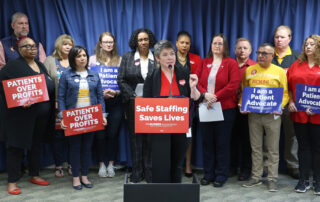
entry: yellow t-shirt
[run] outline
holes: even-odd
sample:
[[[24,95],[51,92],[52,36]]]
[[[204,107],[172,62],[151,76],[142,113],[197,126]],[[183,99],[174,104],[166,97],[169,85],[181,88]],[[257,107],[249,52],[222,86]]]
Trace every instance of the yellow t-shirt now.
[[[279,56],[275,48],[275,54],[280,65],[281,65],[282,62],[284,58],[285,57],[289,55],[292,55],[292,52],[290,46],[288,46],[288,48],[285,54],[281,57]]]
[[[287,79],[285,71],[280,67],[273,64],[269,64],[271,65],[267,68],[264,68],[259,65],[260,64],[257,64],[250,66],[247,68],[241,84],[241,96],[239,102],[240,105],[242,102],[242,95],[243,87],[247,86],[248,87],[257,87],[278,88],[284,88],[283,94],[282,107],[284,108],[288,102],[289,100]]]

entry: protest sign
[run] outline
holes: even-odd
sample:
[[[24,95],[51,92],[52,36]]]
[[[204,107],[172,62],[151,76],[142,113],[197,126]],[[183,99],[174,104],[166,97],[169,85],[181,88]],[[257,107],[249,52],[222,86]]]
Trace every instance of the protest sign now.
[[[29,103],[31,104],[46,101],[50,100],[49,99],[45,78],[43,74],[38,75],[25,77],[22,77],[14,79],[6,80],[2,81],[8,108],[14,108],[12,107],[22,106]]]
[[[64,125],[68,126],[65,130],[65,136],[69,136],[79,134],[91,132],[104,129],[103,122],[103,116],[101,103],[97,105],[94,105],[87,107],[78,108],[69,110],[62,110]]]
[[[117,83],[117,79],[118,71],[119,67],[115,66],[115,67],[99,65],[95,66],[91,66],[90,69],[99,73],[99,77],[100,77],[103,90],[106,89],[119,90],[118,84]]]
[[[320,113],[320,86],[314,85],[308,85],[300,84],[296,84],[295,99],[295,103],[297,110],[301,111],[305,111],[309,108],[311,112],[316,113]]]
[[[244,87],[242,97],[242,102],[241,111],[244,111],[258,113],[271,113],[275,112],[282,113],[283,88],[273,88],[251,87]]]
[[[135,98],[135,133],[187,133],[189,128],[189,98]]]

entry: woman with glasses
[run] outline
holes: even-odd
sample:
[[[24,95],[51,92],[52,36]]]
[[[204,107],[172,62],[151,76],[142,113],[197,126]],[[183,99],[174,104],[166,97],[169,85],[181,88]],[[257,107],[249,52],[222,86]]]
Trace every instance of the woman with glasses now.
[[[297,84],[320,86],[320,35],[310,35],[304,42],[301,53],[297,61],[291,65],[287,73],[289,94],[289,111],[291,112],[290,117],[293,122],[298,143],[299,173],[300,171],[299,181],[295,188],[295,192],[303,193],[312,186],[309,180],[311,170],[313,174],[313,180],[314,194],[320,195],[320,140],[319,136],[320,132],[320,114],[312,112],[312,109],[308,108],[304,111],[298,111],[295,104]]]
[[[199,78],[198,86],[203,98],[203,103],[205,103],[208,109],[212,107],[215,102],[220,102],[221,104],[224,120],[222,121],[210,122],[200,122],[199,126],[201,134],[203,138],[204,172],[204,176],[201,180],[201,185],[207,185],[213,182],[213,187],[222,187],[227,180],[229,174],[230,142],[237,104],[236,101],[236,92],[241,81],[239,69],[236,61],[229,57],[229,50],[226,38],[223,34],[215,34],[212,39],[209,52],[208,57],[202,60],[197,70],[197,74]]]
[[[152,182],[151,163],[151,140],[149,135],[141,134],[135,134],[134,129],[134,100],[137,95],[135,90],[138,84],[143,84],[148,74],[150,74],[154,68],[156,68],[154,57],[151,50],[156,42],[156,39],[153,33],[149,29],[141,28],[134,31],[131,36],[129,41],[129,45],[132,51],[125,53],[122,58],[117,79],[122,97],[122,101],[125,106],[125,114],[128,121],[130,137],[130,141],[132,160],[132,173],[129,180],[133,183],[141,182],[145,177],[147,182]]]
[[[109,122],[107,126],[105,131],[101,131],[95,135],[96,140],[97,150],[98,155],[99,167],[98,175],[101,177],[115,177],[114,162],[116,159],[117,152],[118,138],[120,127],[123,116],[123,108],[121,103],[121,99],[120,90],[110,89],[112,88],[108,88],[103,90],[104,97],[105,99],[106,111],[108,114],[108,118]],[[116,40],[112,33],[108,32],[103,32],[100,36],[95,48],[95,54],[89,58],[89,67],[93,69],[97,66],[119,67],[122,58],[118,54],[118,50]],[[104,162],[108,160],[108,166],[106,167]],[[107,160],[106,158],[106,149],[107,150]]]
[[[7,63],[0,72],[0,108],[0,121],[0,140],[6,142],[7,146],[7,163],[8,183],[7,190],[9,194],[17,195],[21,193],[21,189],[17,186],[17,182],[21,176],[21,164],[23,160],[23,155],[26,148],[28,151],[28,159],[29,175],[32,177],[28,180],[34,184],[46,186],[50,183],[39,176],[40,162],[40,143],[50,139],[50,135],[53,133],[54,119],[54,87],[55,85],[53,81],[50,77],[44,65],[34,58],[37,56],[37,47],[34,41],[30,38],[24,38],[19,40],[17,45],[21,57]],[[20,107],[8,108],[2,83],[5,80],[23,77],[40,75],[44,75],[50,101],[48,101],[37,103],[31,103],[29,102]]]

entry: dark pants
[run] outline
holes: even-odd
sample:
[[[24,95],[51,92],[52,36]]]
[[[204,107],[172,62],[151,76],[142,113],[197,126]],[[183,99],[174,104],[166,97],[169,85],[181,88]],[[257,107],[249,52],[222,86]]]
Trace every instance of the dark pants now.
[[[320,125],[316,124],[307,123],[305,124],[294,122],[294,126],[297,139],[298,143],[298,156],[299,162],[300,180],[309,180],[310,172],[311,168],[313,171],[313,177],[315,181],[320,182],[320,129]]]
[[[232,132],[233,124],[235,116],[235,109],[228,109],[223,111],[224,121],[210,122],[200,122],[200,131],[202,135],[203,139],[204,174],[204,178],[208,180],[225,181],[228,179],[229,172],[230,156],[230,144]]]
[[[118,140],[119,132],[121,124],[123,117],[123,104],[122,106],[120,97],[117,97],[113,99],[107,99],[105,102],[106,110],[108,114],[107,121],[108,119],[108,123],[105,131],[101,132],[99,132],[96,136],[97,141],[97,145],[98,161],[103,163],[106,159],[106,151],[107,153],[107,157],[108,161],[115,161],[117,156],[118,144]]]
[[[233,171],[237,171],[238,168],[240,168],[240,172],[250,174],[251,172],[252,163],[251,158],[251,150],[249,134],[248,117],[248,115],[244,115],[239,112],[239,110],[236,111],[236,116],[233,129],[231,141],[231,152],[230,167]]]
[[[7,167],[8,179],[8,183],[13,183],[18,181],[21,175],[21,162],[23,161],[24,153],[25,150],[23,149],[9,146],[7,149]],[[34,144],[31,149],[28,152],[27,158],[28,157],[29,176],[39,176],[40,160],[40,144]]]
[[[130,99],[129,105],[126,111],[129,129],[131,153],[132,157],[132,171],[131,180],[136,180],[140,179],[144,177],[146,178],[147,182],[151,182],[152,178],[152,160],[151,149],[152,151],[151,139],[150,135],[144,134],[138,134],[134,133],[134,99]]]
[[[86,176],[88,175],[89,167],[91,163],[91,153],[92,143],[94,138],[94,134],[92,133],[87,133],[83,134],[75,135],[68,137],[69,143],[70,153],[70,161],[72,169],[72,173],[73,177],[79,177],[79,171],[81,167],[81,172],[82,176]]]
[[[55,130],[55,133],[53,145],[53,151],[55,163],[56,167],[62,166],[63,162],[66,162],[70,163],[69,158],[69,147],[67,138],[64,134],[64,131],[62,130]],[[66,158],[67,156],[67,160]]]
[[[187,139],[185,134],[171,134],[171,182],[174,183],[181,183],[182,179],[182,174],[184,158],[188,147],[188,139]]]
[[[38,105],[38,109],[37,113],[38,116],[35,121],[35,125],[29,127],[34,127],[34,132],[32,138],[32,143],[30,148],[27,153],[29,172],[29,176],[39,176],[40,162],[40,144],[42,140],[44,135],[46,135],[48,123],[48,118],[47,116],[49,112],[50,107],[48,103],[42,103]],[[7,164],[8,182],[13,183],[18,181],[21,175],[21,166],[23,161],[25,149],[23,148],[19,148],[9,145],[7,149]]]

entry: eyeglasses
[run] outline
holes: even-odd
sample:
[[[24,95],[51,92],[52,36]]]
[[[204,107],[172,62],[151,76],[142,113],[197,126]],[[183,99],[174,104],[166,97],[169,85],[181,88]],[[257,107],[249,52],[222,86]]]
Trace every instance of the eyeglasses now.
[[[36,49],[37,49],[37,47],[34,43],[34,45],[27,44],[19,47],[22,48],[26,48],[27,50]]]
[[[265,57],[269,54],[273,54],[274,53],[263,52],[257,51],[256,54],[259,55],[263,55],[261,56]]]
[[[219,42],[218,42],[211,43],[215,46],[223,46],[223,43]]]
[[[114,44],[114,41],[101,41],[101,43],[106,45],[110,45]]]
[[[142,38],[138,39],[138,42],[140,42],[147,41],[145,42],[149,41],[149,38]]]

